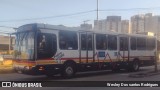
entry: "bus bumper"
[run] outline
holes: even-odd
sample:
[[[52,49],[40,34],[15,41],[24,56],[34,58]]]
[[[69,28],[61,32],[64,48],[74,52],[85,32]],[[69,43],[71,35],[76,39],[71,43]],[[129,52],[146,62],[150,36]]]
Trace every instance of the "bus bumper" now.
[[[24,66],[23,67],[21,66],[22,67],[18,66],[15,67],[14,65],[14,70],[24,74],[33,75],[45,75],[46,73],[59,74],[61,70],[62,66],[63,65],[58,64],[60,65],[57,64],[55,65],[39,65],[32,67]]]

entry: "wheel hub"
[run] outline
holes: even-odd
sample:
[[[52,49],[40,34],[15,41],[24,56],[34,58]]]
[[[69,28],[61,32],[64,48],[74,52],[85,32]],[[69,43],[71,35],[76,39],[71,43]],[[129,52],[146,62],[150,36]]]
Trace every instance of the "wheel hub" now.
[[[69,75],[73,74],[73,70],[72,67],[67,67],[66,69],[66,73]]]

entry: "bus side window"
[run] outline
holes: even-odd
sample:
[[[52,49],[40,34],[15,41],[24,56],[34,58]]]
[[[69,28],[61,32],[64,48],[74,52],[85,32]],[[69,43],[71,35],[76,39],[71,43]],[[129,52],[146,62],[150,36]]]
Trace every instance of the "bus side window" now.
[[[53,57],[57,50],[57,46],[56,35],[55,34],[43,33],[39,33],[37,38],[38,52],[38,58],[40,59],[49,58]]]
[[[128,50],[128,38],[126,37],[120,37],[120,50]]]
[[[77,50],[78,48],[78,42],[77,37],[77,33],[73,31],[60,31],[59,34],[59,43],[60,49],[65,50]]]
[[[86,34],[82,34],[81,37],[81,48],[82,50],[86,50]]]
[[[132,37],[130,38],[131,48],[130,46],[131,50],[136,50],[137,48],[137,41],[136,37]]]
[[[146,50],[146,38],[142,37],[138,37],[137,40],[137,50]]]
[[[108,50],[117,50],[117,37],[113,35],[108,35]]]
[[[88,50],[92,50],[93,49],[92,42],[92,35],[88,35],[88,47],[87,45]]]
[[[106,50],[107,48],[107,39],[106,35],[102,34],[97,34],[96,37],[96,49],[99,50]]]
[[[147,41],[147,50],[151,50],[155,49],[155,39],[153,38],[148,38]]]
[[[92,38],[92,35],[82,34],[81,37],[81,49],[84,50],[92,50],[93,49],[92,40],[93,42]]]
[[[44,49],[46,46],[46,39],[45,35],[41,35],[41,37],[39,38],[41,38],[39,43],[39,47],[40,49]]]

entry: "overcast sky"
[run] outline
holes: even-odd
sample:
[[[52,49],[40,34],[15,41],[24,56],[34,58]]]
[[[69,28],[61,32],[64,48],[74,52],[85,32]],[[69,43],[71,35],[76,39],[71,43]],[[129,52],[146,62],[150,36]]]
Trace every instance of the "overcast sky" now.
[[[24,24],[31,23],[36,23],[34,22],[41,23],[45,23],[57,25],[62,24],[68,26],[77,26],[82,23],[83,23],[84,20],[91,20],[87,23],[93,23],[93,19],[94,21],[96,18],[96,11],[86,13],[82,14],[78,14],[70,16],[60,17],[53,17],[55,16],[72,14],[82,12],[93,10],[96,10],[96,6],[97,0],[0,0],[0,26],[6,26],[17,27]],[[147,8],[160,7],[160,0],[99,0],[99,10],[114,9],[122,9],[141,8]],[[131,16],[135,14],[147,13],[151,12],[158,15],[159,13],[160,15],[160,8],[155,8],[157,9],[138,10],[118,11],[99,11],[99,19],[105,19],[107,15],[118,15],[122,16],[122,19],[129,19],[130,17]],[[55,18],[39,19],[34,19],[32,18],[39,18],[46,17],[50,17],[50,16]],[[33,19],[33,20],[22,20],[24,19]],[[4,29],[5,28],[0,28],[0,30]],[[17,21],[17,20],[21,20],[22,21]]]

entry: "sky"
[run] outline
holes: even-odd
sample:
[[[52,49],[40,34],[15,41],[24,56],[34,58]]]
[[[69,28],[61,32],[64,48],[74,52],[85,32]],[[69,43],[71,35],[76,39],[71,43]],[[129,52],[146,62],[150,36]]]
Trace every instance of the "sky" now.
[[[97,0],[0,0],[0,26],[18,27],[25,24],[34,23],[44,23],[49,24],[58,25],[62,24],[66,26],[78,26],[83,23],[84,23],[84,21],[88,20],[87,24],[88,23],[94,24],[93,23],[97,16],[96,11],[91,10],[96,10],[97,6]],[[113,15],[117,15],[122,16],[122,19],[130,19],[130,17],[136,14],[153,13],[157,15],[160,15],[160,0],[98,0],[99,10],[104,10],[113,9],[117,10],[118,9],[132,9],[134,10],[118,11],[99,11],[99,19],[106,19],[107,16]],[[13,29],[0,27],[0,31],[13,31]],[[142,10],[135,10],[132,8],[150,8],[152,9]],[[88,11],[92,11],[92,12],[85,13],[81,14],[76,14],[81,12],[86,12]],[[45,18],[45,19],[42,17],[53,17],[51,18]],[[42,18],[40,19],[33,19],[35,18]],[[61,16],[62,15],[67,15],[69,16]],[[62,17],[54,17],[56,16],[60,16]],[[70,15],[71,14],[75,14],[77,15]]]

